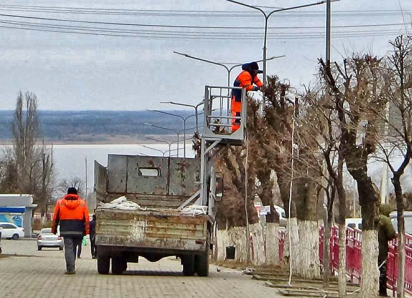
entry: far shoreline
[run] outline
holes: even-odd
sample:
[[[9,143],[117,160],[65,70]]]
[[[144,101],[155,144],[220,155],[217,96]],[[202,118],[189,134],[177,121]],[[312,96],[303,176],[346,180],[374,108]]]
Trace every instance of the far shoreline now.
[[[176,136],[170,135],[148,135],[146,136],[160,140],[157,143],[155,140],[147,139],[143,137],[139,138],[119,137],[108,137],[103,140],[92,140],[88,141],[84,140],[51,140],[45,139],[43,143],[47,146],[58,145],[128,145],[151,144],[155,143],[160,144],[166,144],[166,142],[171,142],[176,143]],[[13,145],[13,140],[0,140],[0,145]],[[37,145],[42,145],[44,140],[39,140]],[[191,140],[186,140],[186,144],[191,144]],[[181,137],[180,143],[184,143]]]

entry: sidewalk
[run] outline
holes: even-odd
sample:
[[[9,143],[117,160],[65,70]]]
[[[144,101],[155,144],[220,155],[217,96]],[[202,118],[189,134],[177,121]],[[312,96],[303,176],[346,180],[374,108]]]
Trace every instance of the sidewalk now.
[[[30,240],[3,240],[2,244],[3,248],[3,257],[0,257],[0,296],[5,298],[12,297],[36,298],[53,297],[81,298],[88,297],[132,297],[151,298],[170,297],[195,298],[211,297],[234,298],[281,297],[276,290],[265,286],[264,282],[252,280],[250,276],[243,275],[240,271],[222,268],[219,273],[216,266],[210,265],[210,277],[186,277],[181,274],[182,268],[179,260],[171,257],[154,263],[149,262],[141,257],[138,264],[129,264],[126,274],[120,276],[112,275],[98,275],[96,265],[96,260],[91,259],[90,246],[83,247],[82,258],[76,261],[76,268],[77,274],[70,276],[64,275],[65,269],[64,252],[54,249],[45,249],[41,251],[37,251],[36,243]],[[4,257],[5,255],[16,254],[16,256]]]

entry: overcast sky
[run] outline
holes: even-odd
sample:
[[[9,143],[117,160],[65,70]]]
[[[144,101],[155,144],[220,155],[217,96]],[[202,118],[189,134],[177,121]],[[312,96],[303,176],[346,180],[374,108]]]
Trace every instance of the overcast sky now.
[[[227,85],[227,73],[223,68],[182,57],[172,52],[176,51],[223,63],[239,63],[262,59],[263,33],[264,20],[259,12],[221,0],[148,0],[62,1],[42,0],[6,1],[0,2],[0,69],[1,73],[0,96],[0,110],[14,109],[16,97],[20,90],[34,92],[38,97],[39,110],[119,110],[170,109],[174,108],[159,101],[173,101],[196,104],[202,100],[205,85]],[[337,60],[353,52],[371,52],[377,55],[385,55],[390,48],[388,42],[406,30],[411,31],[412,0],[342,0],[333,4],[333,26],[332,35],[332,60]],[[286,55],[286,57],[268,62],[268,73],[289,81],[296,87],[313,83],[317,67],[317,58],[325,56],[325,5],[275,14],[269,19],[268,57]],[[245,3],[279,8],[314,3],[308,0],[245,0]],[[221,27],[217,28],[171,28],[170,25]],[[78,34],[82,33],[130,35],[126,37]],[[231,82],[239,71],[233,70]],[[100,22],[105,24],[87,23],[83,21]],[[161,26],[136,26],[136,24]],[[137,10],[153,10],[143,12]]]

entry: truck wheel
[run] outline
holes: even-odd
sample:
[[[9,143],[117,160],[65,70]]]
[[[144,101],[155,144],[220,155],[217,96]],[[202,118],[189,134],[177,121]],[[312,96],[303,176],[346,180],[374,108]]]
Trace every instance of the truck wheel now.
[[[101,274],[107,274],[109,273],[110,265],[110,258],[107,256],[98,256],[97,259],[97,263],[98,273]]]
[[[182,261],[183,265],[183,275],[186,276],[193,276],[195,273],[195,260],[194,255],[193,255],[184,256],[184,257]]]
[[[112,260],[112,274],[119,275],[120,275],[125,271],[127,267],[127,263],[123,258],[119,257],[113,257]]]
[[[197,255],[195,258],[195,269],[198,276],[205,277],[209,276],[209,263],[208,248],[205,252],[200,255]]]

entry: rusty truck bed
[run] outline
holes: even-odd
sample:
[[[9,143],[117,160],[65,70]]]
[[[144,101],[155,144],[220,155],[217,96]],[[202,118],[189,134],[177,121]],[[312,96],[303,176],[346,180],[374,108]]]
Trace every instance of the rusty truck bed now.
[[[96,229],[96,245],[115,247],[143,249],[145,248],[162,250],[185,251],[202,251],[206,250],[208,215],[185,215],[176,210],[166,209],[133,210],[103,209],[96,209],[96,216],[98,219]]]

